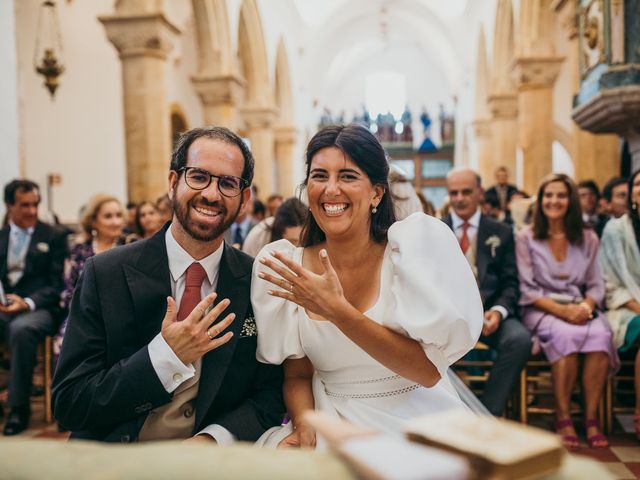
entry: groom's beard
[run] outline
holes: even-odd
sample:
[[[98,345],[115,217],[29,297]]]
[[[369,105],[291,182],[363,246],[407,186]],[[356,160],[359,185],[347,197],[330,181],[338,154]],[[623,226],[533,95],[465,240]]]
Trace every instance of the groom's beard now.
[[[182,227],[193,239],[204,242],[212,241],[223,235],[226,230],[231,226],[239,214],[242,204],[241,202],[233,214],[229,214],[227,209],[223,203],[217,201],[213,202],[209,202],[199,196],[192,199],[187,204],[177,201],[174,195],[172,203],[175,214],[178,221]],[[214,209],[219,212],[215,222],[202,222],[193,218],[192,211],[197,206]]]

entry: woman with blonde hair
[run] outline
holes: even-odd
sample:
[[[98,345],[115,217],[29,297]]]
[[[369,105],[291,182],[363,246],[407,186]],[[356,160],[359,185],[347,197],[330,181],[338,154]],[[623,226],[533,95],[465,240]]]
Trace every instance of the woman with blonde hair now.
[[[125,225],[125,210],[122,204],[116,197],[106,194],[97,194],[90,198],[82,211],[80,221],[81,231],[76,238],[76,243],[70,248],[70,252],[65,264],[64,283],[65,287],[61,295],[61,302],[64,309],[68,309],[77,282],[83,270],[85,262],[92,256],[103,252],[123,243],[123,229]],[[54,353],[59,354],[66,326],[66,319],[60,328],[58,335],[54,340]]]

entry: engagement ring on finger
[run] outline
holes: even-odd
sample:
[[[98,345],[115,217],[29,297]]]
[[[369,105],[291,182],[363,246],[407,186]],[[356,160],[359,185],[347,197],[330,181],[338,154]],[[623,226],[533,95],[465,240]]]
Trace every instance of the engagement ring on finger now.
[[[294,288],[294,284],[290,283],[289,285],[289,289],[290,293],[293,293]]]
[[[209,329],[208,330],[207,328],[206,333],[210,340],[214,340],[214,335],[213,337]]]

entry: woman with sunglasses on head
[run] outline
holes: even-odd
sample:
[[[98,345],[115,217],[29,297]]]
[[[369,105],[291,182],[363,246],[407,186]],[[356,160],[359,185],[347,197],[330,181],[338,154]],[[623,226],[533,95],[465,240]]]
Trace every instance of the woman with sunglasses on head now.
[[[252,286],[252,300],[258,328],[258,360],[285,366],[284,396],[291,422],[262,440],[269,445],[310,447],[316,444],[315,431],[302,420],[302,411],[315,408],[362,426],[398,435],[407,419],[423,414],[466,408],[447,375],[447,368],[475,345],[482,327],[483,312],[476,282],[452,232],[442,222],[418,212],[396,223],[388,182],[389,166],[382,146],[368,130],[359,125],[330,126],[316,133],[307,147],[305,187],[308,195],[310,214],[303,228],[300,248],[283,239],[268,245],[257,255]]]
[[[640,350],[638,350],[638,339],[640,335],[640,216],[639,208],[640,200],[640,169],[630,177],[628,184],[628,212],[619,218],[609,219],[602,235],[599,259],[606,288],[607,317],[612,327],[615,345],[620,353],[636,350],[635,361],[635,385],[636,401],[634,423],[636,437],[640,440]]]
[[[538,190],[532,226],[524,229],[517,235],[516,252],[520,282],[522,317],[523,324],[533,333],[534,345],[540,345],[551,365],[556,411],[556,428],[565,446],[572,451],[579,446],[571,415],[571,399],[578,373],[578,355],[584,356],[582,380],[585,409],[585,428],[589,447],[608,447],[608,439],[601,433],[597,413],[607,375],[615,372],[619,365],[618,355],[613,347],[611,329],[600,309],[604,296],[604,285],[597,259],[599,242],[594,230],[584,228],[577,189],[572,180],[565,174],[551,174],[542,180]]]

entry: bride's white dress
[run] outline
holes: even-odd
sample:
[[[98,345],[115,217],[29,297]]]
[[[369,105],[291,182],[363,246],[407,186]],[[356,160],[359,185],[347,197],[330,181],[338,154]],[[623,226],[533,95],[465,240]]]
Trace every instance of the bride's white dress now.
[[[404,421],[415,416],[458,408],[466,408],[446,375],[449,366],[473,348],[479,337],[483,322],[483,309],[475,279],[453,233],[443,222],[420,213],[416,213],[390,227],[382,266],[378,301],[364,314],[374,321],[419,341],[428,357],[443,377],[434,387],[427,388],[401,377],[378,362],[348,338],[330,322],[310,319],[304,309],[291,302],[270,295],[266,292],[275,287],[256,275],[266,268],[257,261],[254,266],[251,297],[258,331],[257,357],[260,362],[280,365],[285,359],[308,357],[315,369],[312,385],[316,409],[357,424],[396,435],[402,431]],[[268,255],[273,250],[284,252],[298,263],[302,263],[303,249],[295,247],[285,239],[264,246],[257,258]],[[273,445],[291,432],[290,424],[269,430],[258,443]]]

